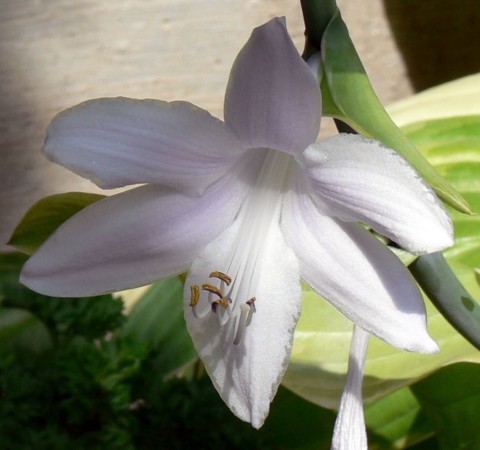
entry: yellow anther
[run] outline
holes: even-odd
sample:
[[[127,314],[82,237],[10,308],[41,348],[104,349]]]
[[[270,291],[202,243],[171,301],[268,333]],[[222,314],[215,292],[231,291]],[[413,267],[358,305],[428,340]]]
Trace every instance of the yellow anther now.
[[[212,312],[216,313],[218,305],[221,305],[226,311],[230,304],[230,299],[225,297],[223,297],[219,299],[212,302],[211,304],[211,308]]]
[[[221,297],[222,299],[223,295],[222,291],[218,288],[209,284],[203,284],[202,287],[202,289],[210,292],[219,296],[220,299]]]
[[[231,277],[226,274],[222,272],[217,271],[213,271],[209,276],[209,278],[213,278],[211,277],[217,278],[224,282],[228,285],[230,285],[231,281]]]
[[[198,285],[192,285],[191,288],[191,298],[190,305],[188,306],[194,307],[196,306],[200,298],[200,289]]]
[[[225,309],[227,309],[230,303],[230,300],[228,298],[224,297],[223,297],[216,301]]]

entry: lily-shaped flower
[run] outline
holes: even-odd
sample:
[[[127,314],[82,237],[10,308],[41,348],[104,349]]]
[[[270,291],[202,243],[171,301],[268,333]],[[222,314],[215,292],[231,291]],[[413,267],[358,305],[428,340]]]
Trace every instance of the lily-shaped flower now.
[[[58,296],[85,296],[135,287],[189,270],[185,290],[185,319],[196,348],[219,394],[237,416],[260,428],[288,363],[295,328],[301,309],[301,277],[358,326],[397,347],[418,352],[432,352],[438,348],[427,332],[425,310],[419,291],[401,262],[357,221],[367,224],[413,253],[436,251],[452,244],[451,221],[434,193],[399,155],[379,143],[357,136],[344,134],[316,144],[322,107],[317,81],[292,44],[283,19],[275,19],[256,29],[234,63],[224,100],[225,123],[189,103],[117,98],[93,100],[59,114],[49,126],[45,147],[47,157],[106,188],[148,183],[91,205],[63,224],[25,265],[21,280],[31,289]]]

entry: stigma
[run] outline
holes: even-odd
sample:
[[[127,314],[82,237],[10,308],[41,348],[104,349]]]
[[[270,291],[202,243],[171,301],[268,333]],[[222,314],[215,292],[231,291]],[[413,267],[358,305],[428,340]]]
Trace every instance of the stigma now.
[[[192,284],[191,289],[190,305],[193,315],[198,319],[203,319],[209,314],[216,314],[218,323],[221,327],[230,321],[236,321],[236,330],[233,342],[234,345],[238,345],[242,342],[246,329],[251,322],[256,309],[255,303],[256,298],[252,297],[243,301],[232,301],[231,295],[232,291],[232,279],[229,275],[219,271],[212,271],[209,276],[209,280],[201,286]],[[203,309],[203,313],[200,313],[197,307],[202,298],[201,291],[204,293],[205,301],[209,302],[210,308]]]

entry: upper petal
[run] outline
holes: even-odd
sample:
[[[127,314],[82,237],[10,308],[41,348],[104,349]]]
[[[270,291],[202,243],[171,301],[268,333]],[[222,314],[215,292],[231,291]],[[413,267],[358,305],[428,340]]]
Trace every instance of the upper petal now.
[[[206,111],[186,102],[169,103],[155,100],[138,100],[123,98],[105,98],[86,102],[65,111],[55,117],[48,128],[44,151],[48,158],[91,180],[104,189],[140,183],[153,183],[172,186],[179,189],[200,192],[212,182],[219,178],[244,149],[232,131]]]
[[[420,293],[410,274],[392,252],[358,224],[346,223],[320,214],[311,198],[297,189],[287,195],[282,215],[282,226],[287,242],[293,249],[299,259],[302,278],[356,324],[394,346],[408,350],[423,352],[434,352],[438,348],[427,332],[425,307]]]
[[[277,222],[272,223],[256,262],[255,289],[250,284],[249,274],[236,273],[231,285],[243,284],[239,290],[246,295],[232,297],[233,305],[244,304],[250,297],[255,297],[255,309],[251,322],[243,332],[243,338],[239,344],[234,344],[239,316],[222,326],[218,322],[218,314],[224,311],[211,312],[206,299],[202,299],[207,316],[200,318],[194,317],[190,303],[190,286],[208,282],[210,272],[218,270],[227,272],[231,256],[238,244],[241,219],[237,219],[235,223],[205,248],[201,254],[194,262],[186,282],[185,305],[185,319],[194,344],[218,392],[234,414],[258,428],[262,425],[268,413],[270,404],[276,392],[289,360],[293,339],[293,334],[300,312],[301,295],[298,264],[294,255],[285,243]]]
[[[320,90],[315,79],[308,66],[299,55],[286,29],[284,18],[276,18],[254,30],[249,40],[236,58],[231,73],[226,93],[224,109],[225,121],[249,147],[266,147],[293,153],[301,152],[316,139],[319,129],[321,110]]]
[[[22,271],[21,282],[36,291],[52,296],[88,296],[140,286],[186,270],[201,249],[233,221],[256,173],[258,163],[255,157],[243,158],[233,171],[209,187],[201,197],[194,197],[181,194],[171,188],[148,185],[106,198],[86,208],[62,225],[26,263]]]
[[[433,191],[404,159],[393,150],[385,147],[380,143],[357,135],[342,134],[310,146],[299,159],[310,179],[312,188],[330,207],[329,212],[346,220],[362,221],[408,250],[414,253],[428,253],[443,249],[453,244],[453,229],[450,217]]]

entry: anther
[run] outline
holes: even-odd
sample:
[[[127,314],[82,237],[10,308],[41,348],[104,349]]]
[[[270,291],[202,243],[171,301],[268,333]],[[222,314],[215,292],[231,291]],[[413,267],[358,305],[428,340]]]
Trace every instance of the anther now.
[[[231,299],[226,297],[222,297],[222,298],[216,301],[225,309],[227,309],[228,308],[230,303],[231,303]]]
[[[193,307],[197,305],[200,297],[200,293],[199,286],[197,285],[192,285],[191,288],[191,300],[189,306]]]
[[[257,298],[253,297],[246,302],[246,303],[249,307],[248,316],[247,314],[246,321],[246,326],[249,326],[251,322],[253,315],[256,311],[255,301],[256,299]]]
[[[221,305],[225,310],[227,310],[231,302],[231,299],[226,297],[223,297],[219,299],[212,302],[211,307],[213,312],[216,312],[217,306],[217,305]]]
[[[220,298],[224,297],[222,291],[218,288],[209,284],[203,284],[202,287],[202,289],[210,292],[216,295]]]
[[[248,305],[253,309],[253,312],[256,312],[256,308],[255,304],[256,298],[254,297],[250,298],[246,303]]]
[[[231,277],[226,274],[222,272],[217,271],[213,271],[215,272],[210,273],[209,278],[217,278],[226,283],[227,286],[231,284]]]
[[[191,306],[193,315],[197,318],[201,318],[205,316],[205,312],[203,315],[199,315],[196,307],[199,301],[200,297],[200,289],[198,285],[192,285],[191,288],[191,299],[189,307],[190,306]]]

